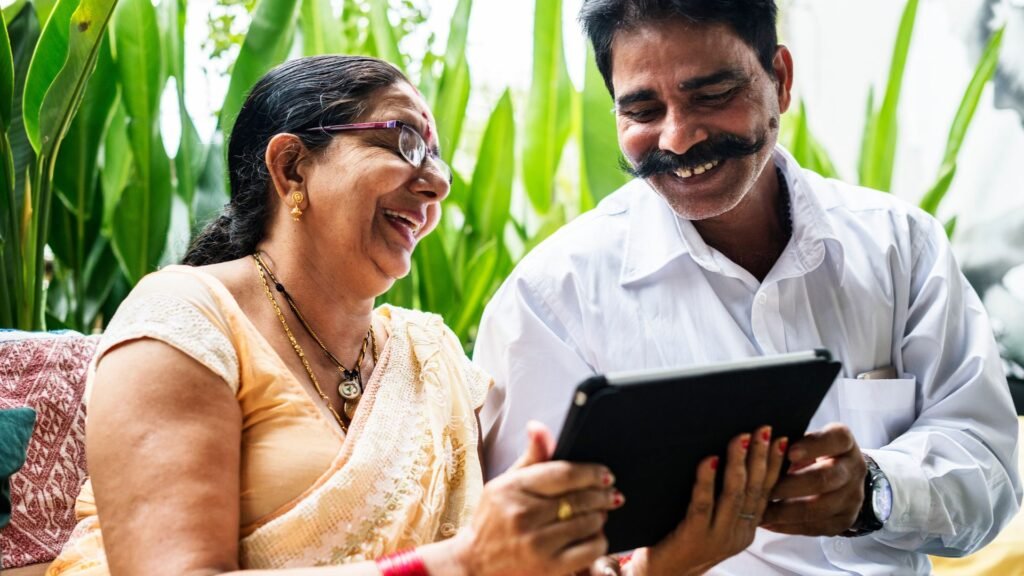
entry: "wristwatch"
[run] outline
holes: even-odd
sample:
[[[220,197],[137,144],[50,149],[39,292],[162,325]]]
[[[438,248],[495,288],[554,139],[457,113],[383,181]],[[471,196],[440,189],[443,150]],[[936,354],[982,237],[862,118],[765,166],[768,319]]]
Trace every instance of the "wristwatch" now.
[[[891,486],[885,474],[871,457],[864,455],[867,472],[865,477],[864,500],[860,511],[854,523],[843,535],[849,537],[862,536],[881,529],[889,518],[892,510],[893,497]]]

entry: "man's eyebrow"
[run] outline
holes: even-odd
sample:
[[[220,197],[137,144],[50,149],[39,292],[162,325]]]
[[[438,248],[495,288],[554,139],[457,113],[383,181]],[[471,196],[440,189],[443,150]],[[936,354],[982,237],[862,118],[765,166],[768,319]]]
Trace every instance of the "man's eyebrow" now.
[[[718,71],[711,74],[682,81],[679,85],[680,90],[687,91],[697,90],[705,87],[725,82],[741,82],[746,80],[747,76],[742,70],[731,68]]]
[[[656,96],[654,91],[649,89],[641,89],[624,95],[617,98],[615,105],[616,109],[622,108],[638,102],[642,102],[655,100]]]

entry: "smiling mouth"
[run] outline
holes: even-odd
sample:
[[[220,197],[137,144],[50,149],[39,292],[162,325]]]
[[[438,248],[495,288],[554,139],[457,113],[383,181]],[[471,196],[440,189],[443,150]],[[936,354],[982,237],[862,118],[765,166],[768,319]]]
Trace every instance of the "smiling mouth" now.
[[[383,212],[386,218],[393,222],[405,227],[412,233],[413,237],[416,237],[423,226],[423,224],[414,221],[406,215],[392,210],[385,209]]]
[[[680,179],[687,179],[710,172],[720,165],[722,161],[718,160],[714,160],[704,164],[686,168],[680,168],[672,173]]]

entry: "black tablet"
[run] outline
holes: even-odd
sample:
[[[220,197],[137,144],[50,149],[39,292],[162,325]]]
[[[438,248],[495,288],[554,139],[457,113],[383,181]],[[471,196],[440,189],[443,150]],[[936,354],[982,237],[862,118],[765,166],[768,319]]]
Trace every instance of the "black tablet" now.
[[[698,464],[706,456],[718,455],[724,458],[728,442],[737,435],[771,424],[774,437],[787,436],[792,442],[804,436],[809,423],[841,368],[826,349],[754,358],[727,363],[673,370],[653,370],[592,376],[577,387],[554,454],[554,459],[605,464],[616,476],[616,487],[625,495],[626,505],[610,513],[604,530],[612,553],[653,545],[670,533],[686,515]]]

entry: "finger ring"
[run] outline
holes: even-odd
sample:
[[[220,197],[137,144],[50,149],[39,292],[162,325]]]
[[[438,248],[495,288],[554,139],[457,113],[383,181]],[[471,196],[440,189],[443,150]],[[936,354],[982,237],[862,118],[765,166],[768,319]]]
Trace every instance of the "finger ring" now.
[[[560,521],[566,521],[572,518],[574,514],[572,506],[567,498],[562,498],[559,502],[557,510],[557,519]]]
[[[738,517],[743,520],[750,521],[755,521],[756,519],[756,515],[752,513],[742,513],[742,512],[738,514]]]

